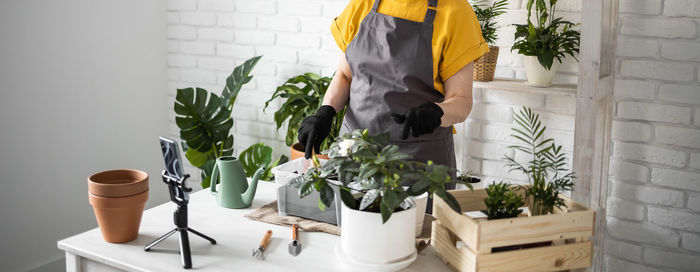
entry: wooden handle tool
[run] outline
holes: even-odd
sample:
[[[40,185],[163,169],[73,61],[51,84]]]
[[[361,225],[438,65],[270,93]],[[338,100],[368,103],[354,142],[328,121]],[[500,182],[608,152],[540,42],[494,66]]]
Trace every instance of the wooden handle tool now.
[[[267,230],[267,231],[261,241],[258,248],[253,251],[252,255],[260,260],[264,260],[265,257],[264,252],[270,241],[271,240],[272,232],[271,230]]]

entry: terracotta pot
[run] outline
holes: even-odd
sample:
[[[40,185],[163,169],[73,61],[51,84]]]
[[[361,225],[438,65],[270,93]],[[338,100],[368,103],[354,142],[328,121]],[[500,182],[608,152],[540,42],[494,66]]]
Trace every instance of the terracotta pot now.
[[[148,198],[148,174],[142,171],[136,170],[122,169],[124,170],[112,170],[97,173],[88,177],[89,202],[93,207],[102,235],[105,241],[113,243],[121,243],[130,241],[137,238],[141,219],[145,204]]]
[[[304,158],[305,154],[305,149],[304,147],[301,143],[297,142],[291,146],[291,159],[289,160],[294,160],[298,158]],[[330,159],[327,155],[317,154],[318,159],[323,159],[328,160]]]
[[[131,241],[137,238],[141,219],[145,204],[148,198],[148,190],[132,196],[113,198],[96,196],[89,193],[89,201],[92,206],[96,216],[100,230],[105,241],[113,243],[122,243]]]
[[[120,170],[112,170],[100,172],[89,176],[87,180],[89,193],[97,196],[108,197],[119,197],[130,196],[138,194],[148,190],[148,174],[142,171],[126,169]]]

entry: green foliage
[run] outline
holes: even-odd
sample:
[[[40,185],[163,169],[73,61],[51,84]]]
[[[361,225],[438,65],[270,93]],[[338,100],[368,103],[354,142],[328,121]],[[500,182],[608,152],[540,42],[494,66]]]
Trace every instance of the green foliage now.
[[[494,19],[499,16],[506,13],[508,1],[506,0],[502,0],[498,1],[495,1],[492,5],[488,6],[483,6],[476,3],[472,3],[473,9],[480,24],[482,35],[484,39],[488,44],[492,45],[497,41],[498,37],[496,32],[498,27]]]
[[[457,212],[462,213],[459,204],[454,197],[444,189],[445,184],[452,182],[464,183],[471,189],[470,183],[457,180],[452,180],[451,176],[456,170],[442,165],[412,161],[410,156],[400,152],[397,145],[387,145],[389,138],[388,133],[370,136],[367,130],[356,130],[339,137],[337,141],[332,143],[328,150],[329,160],[319,168],[314,167],[305,173],[299,186],[300,197],[307,196],[313,188],[321,193],[321,199],[320,206],[328,206],[332,204],[334,196],[328,184],[328,179],[338,180],[341,193],[341,200],[349,207],[367,211],[380,212],[384,223],[388,220],[394,212],[402,208],[401,203],[410,196],[417,196],[427,192],[431,194],[436,194],[447,202],[450,207]],[[364,194],[359,202],[352,196],[352,191]],[[402,186],[403,182],[413,182],[411,186],[406,189]]]
[[[485,188],[487,196],[484,200],[487,209],[481,211],[488,216],[488,220],[517,217],[522,211],[521,207],[526,203],[523,197],[515,192],[515,189],[505,182],[500,182],[498,183],[493,183]]]
[[[323,98],[331,81],[331,77],[322,77],[313,73],[306,73],[292,77],[276,89],[272,96],[265,104],[264,110],[268,108],[270,102],[278,98],[284,101],[280,108],[275,112],[274,117],[277,126],[277,130],[281,128],[285,121],[288,121],[285,142],[287,146],[291,146],[298,139],[298,130],[301,123],[305,117],[315,114],[322,105]],[[345,108],[336,114],[336,116],[329,135],[324,141],[321,146],[321,150],[326,150],[335,138],[339,135],[345,113]]]
[[[263,143],[257,143],[252,145],[238,155],[242,165],[246,176],[251,178],[260,167],[266,167],[266,170],[260,178],[261,180],[270,181],[274,178],[272,174],[271,169],[280,164],[286,163],[290,159],[286,156],[282,155],[273,162],[272,157],[273,149]]]
[[[229,156],[233,154],[234,137],[230,133],[233,123],[231,116],[234,104],[242,85],[250,81],[252,77],[248,75],[261,57],[252,58],[235,68],[227,80],[221,96],[201,88],[192,88],[178,89],[173,107],[176,114],[176,123],[180,130],[180,137],[183,141],[182,145],[186,157],[191,164],[201,170],[202,188],[208,188],[211,182],[210,177],[216,158],[223,156]]]
[[[513,156],[506,156],[507,164],[511,171],[519,171],[529,176],[530,186],[525,189],[526,196],[529,200],[531,215],[542,215],[551,213],[555,207],[561,208],[566,206],[565,201],[559,197],[559,192],[570,191],[573,187],[574,174],[568,170],[565,155],[562,151],[562,146],[556,145],[553,139],[543,137],[547,127],[541,123],[538,114],[533,113],[531,109],[523,107],[521,111],[515,114],[515,120],[520,128],[512,128],[514,138],[521,143],[508,147],[518,151],[523,152],[532,158],[526,163],[517,162]]]
[[[550,69],[555,57],[560,63],[567,54],[575,59],[579,51],[580,32],[573,29],[577,24],[562,19],[564,18],[554,18],[554,13],[557,0],[549,0],[549,4],[543,0],[528,0],[527,4],[528,14],[527,24],[523,25],[516,24],[515,39],[516,41],[510,50],[518,50],[518,53],[528,56],[537,56],[539,63],[548,70]],[[535,25],[532,21],[532,11],[533,5],[535,8]]]

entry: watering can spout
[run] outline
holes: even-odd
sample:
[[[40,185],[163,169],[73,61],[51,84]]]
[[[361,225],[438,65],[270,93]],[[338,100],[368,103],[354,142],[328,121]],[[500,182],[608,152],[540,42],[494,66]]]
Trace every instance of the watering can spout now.
[[[266,167],[263,166],[257,170],[253,176],[250,184],[245,192],[241,194],[241,197],[245,205],[247,206],[251,205],[256,192],[258,181],[262,174],[266,171]]]

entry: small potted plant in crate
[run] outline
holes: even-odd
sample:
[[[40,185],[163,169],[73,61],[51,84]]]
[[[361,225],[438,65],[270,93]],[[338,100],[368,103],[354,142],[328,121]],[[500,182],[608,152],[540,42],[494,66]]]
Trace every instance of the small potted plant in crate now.
[[[278,98],[283,100],[283,104],[274,112],[274,120],[279,130],[288,119],[285,141],[286,145],[291,147],[291,161],[304,156],[304,147],[301,143],[297,142],[299,126],[305,117],[315,114],[318,109],[322,106],[323,98],[331,80],[331,77],[322,77],[314,73],[305,73],[290,78],[283,84],[277,88],[270,99],[265,103],[264,110],[268,108],[270,102]],[[334,121],[328,136],[321,145],[320,150],[326,150],[339,134],[345,113],[345,108],[336,114]],[[328,158],[324,155],[318,155],[326,160]]]
[[[509,147],[529,155],[530,159],[524,163],[516,161],[514,157],[506,157],[506,161],[511,171],[521,171],[529,177],[530,183],[515,192],[524,197],[530,211],[529,216],[488,220],[472,218],[454,211],[451,206],[440,199],[434,201],[433,213],[437,220],[433,222],[431,242],[440,256],[455,269],[463,271],[555,271],[587,267],[591,265],[592,246],[589,240],[594,228],[594,211],[572,200],[561,193],[573,187],[573,175],[566,167],[566,158],[562,151],[562,147],[555,144],[554,140],[543,136],[546,129],[537,115],[526,107],[514,116],[519,128],[513,128],[513,137],[521,143]],[[490,187],[489,193],[485,190],[463,191],[450,191],[462,208],[467,211],[485,210],[490,214],[501,213],[492,209],[503,201],[494,201],[496,190],[506,189],[499,187]],[[513,203],[502,212],[511,216],[517,212],[513,211],[517,203]],[[463,242],[465,246],[456,248],[457,241]],[[505,191],[502,195],[511,194]]]
[[[455,213],[461,213],[460,207],[454,197],[443,188],[445,184],[452,181],[451,175],[455,170],[443,165],[415,162],[407,154],[401,153],[396,145],[387,145],[389,134],[370,136],[367,130],[357,130],[339,137],[337,142],[332,143],[328,151],[330,159],[320,167],[310,168],[298,184],[301,198],[316,190],[320,192],[320,200],[318,204],[321,209],[331,205],[335,196],[333,187],[337,189],[342,200],[341,221],[341,240],[335,251],[344,262],[353,261],[353,265],[359,269],[381,266],[393,270],[399,270],[409,265],[417,257],[414,242],[416,213],[423,215],[425,211],[417,211],[411,197],[419,196],[426,193],[439,196]]]
[[[575,56],[579,51],[580,32],[574,29],[577,24],[564,20],[560,17],[556,18],[554,16],[557,0],[528,0],[526,5],[528,10],[527,18],[527,24],[520,25],[516,24],[515,39],[516,41],[510,50],[517,50],[518,53],[524,55],[524,66],[528,84],[539,87],[545,87],[550,86],[558,66],[567,55],[576,58]],[[533,24],[531,14],[533,6],[535,7],[535,21]]]
[[[479,22],[481,28],[481,32],[485,42],[489,44],[489,51],[474,62],[474,68],[473,77],[475,81],[491,81],[493,80],[498,57],[499,49],[495,44],[498,37],[496,32],[498,28],[496,25],[495,18],[506,13],[508,1],[504,0],[496,1],[492,4],[488,6],[488,1],[480,0],[482,1],[470,1],[473,9]]]

